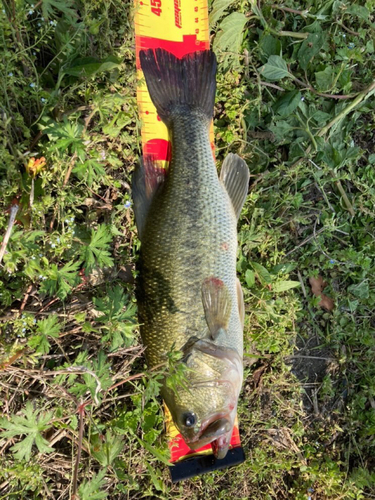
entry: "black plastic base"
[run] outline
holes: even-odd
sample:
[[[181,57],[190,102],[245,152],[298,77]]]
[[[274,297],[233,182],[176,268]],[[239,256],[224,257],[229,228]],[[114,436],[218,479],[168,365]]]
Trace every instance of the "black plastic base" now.
[[[244,452],[241,446],[229,450],[224,459],[217,459],[212,455],[206,455],[196,456],[189,458],[177,463],[173,466],[170,467],[171,478],[173,483],[212,471],[234,466],[244,462],[245,458]]]

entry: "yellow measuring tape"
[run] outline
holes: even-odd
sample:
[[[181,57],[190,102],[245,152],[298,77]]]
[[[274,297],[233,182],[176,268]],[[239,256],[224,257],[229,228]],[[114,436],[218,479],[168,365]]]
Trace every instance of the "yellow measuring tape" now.
[[[207,0],[135,0],[136,65],[139,84],[137,91],[137,97],[139,112],[142,124],[141,132],[142,138],[143,154],[152,156],[154,160],[160,160],[163,166],[167,166],[171,153],[167,129],[158,116],[155,108],[151,101],[140,65],[139,56],[139,51],[143,49],[158,48],[163,48],[181,59],[185,54],[200,50],[209,49],[209,33]]]
[[[141,127],[143,154],[144,158],[148,156],[160,166],[167,168],[171,155],[171,147],[167,128],[160,119],[151,100],[140,65],[139,54],[140,50],[162,48],[180,58],[189,53],[196,51],[209,49],[209,32],[207,0],[135,0],[136,65],[138,82],[137,97]],[[225,459],[217,461],[212,454],[212,449],[210,444],[194,451],[189,449],[172,420],[169,410],[165,404],[165,419],[171,457],[171,461],[175,466],[171,468],[172,481],[176,481],[209,471],[241,463],[244,459],[243,451],[240,445],[238,423],[236,419],[230,445],[231,447]],[[213,127],[211,123],[211,141],[213,145]]]

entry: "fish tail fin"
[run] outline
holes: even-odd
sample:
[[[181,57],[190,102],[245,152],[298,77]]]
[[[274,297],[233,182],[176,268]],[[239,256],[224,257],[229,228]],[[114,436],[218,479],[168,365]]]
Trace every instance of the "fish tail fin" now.
[[[151,99],[155,106],[159,115],[163,122],[169,125],[173,119],[173,115],[194,111],[200,112],[210,120],[212,120],[216,88],[216,58],[214,53],[209,50],[190,53],[179,59],[166,50],[158,48],[140,51],[140,61]]]

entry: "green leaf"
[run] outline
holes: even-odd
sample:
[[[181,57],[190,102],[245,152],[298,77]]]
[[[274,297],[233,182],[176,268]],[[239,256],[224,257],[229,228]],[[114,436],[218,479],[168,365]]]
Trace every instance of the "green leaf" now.
[[[72,171],[78,178],[86,180],[89,187],[91,187],[94,180],[98,180],[105,176],[106,172],[104,168],[97,160],[93,159],[89,159],[84,162],[78,163]]]
[[[326,143],[324,149],[324,153],[323,157],[324,161],[332,168],[340,167],[344,159],[343,154],[343,152],[333,147],[331,143]]]
[[[123,439],[120,437],[111,433],[110,431],[107,431],[103,442],[101,438],[98,434],[93,435],[91,442],[92,456],[104,467],[112,465],[114,461],[121,452],[123,448]]]
[[[329,90],[332,86],[334,81],[335,73],[334,69],[332,66],[328,66],[322,71],[317,72],[316,71],[315,76],[317,87],[317,89],[321,91],[325,91]]]
[[[123,288],[119,285],[115,286],[115,287],[108,290],[106,295],[102,298],[93,298],[95,308],[104,314],[98,318],[97,317],[97,321],[104,322],[108,322],[114,320],[114,319],[121,320],[127,319],[127,316],[123,316],[122,311],[129,302],[129,298],[125,293]]]
[[[365,21],[369,20],[370,13],[368,9],[366,7],[356,4],[350,5],[350,3],[344,12],[345,15],[349,14],[350,16],[354,16],[359,18]]]
[[[59,12],[65,14],[67,20],[69,20],[72,24],[77,17],[78,17],[76,11],[72,8],[73,0],[42,0],[42,10],[44,19],[48,19],[51,17],[56,17]]]
[[[259,45],[264,54],[268,57],[272,55],[278,55],[279,57],[281,50],[281,41],[275,38],[271,35],[263,35],[260,40],[260,41]]]
[[[102,469],[97,475],[94,475],[91,481],[84,481],[78,490],[80,500],[101,500],[107,498],[108,494],[104,491],[99,491],[105,487],[105,479],[106,469]]]
[[[273,291],[277,293],[284,292],[293,288],[300,286],[300,282],[298,281],[290,281],[286,280],[288,281],[282,281],[274,283],[272,286]]]
[[[247,269],[245,274],[245,278],[247,286],[250,288],[255,284],[255,275],[253,271],[249,269]]]
[[[243,38],[243,30],[247,20],[245,15],[237,12],[233,12],[222,21],[219,28],[219,31],[216,36],[214,42],[213,47],[215,51],[230,51],[230,56],[236,65],[239,65],[239,55]]]
[[[319,33],[310,33],[306,39],[303,42],[298,52],[298,60],[300,67],[304,70],[306,70],[310,62],[321,50],[324,44],[325,40],[325,34],[321,32]]]
[[[27,402],[25,407],[22,411],[22,415],[13,415],[10,421],[4,418],[0,420],[0,427],[5,430],[0,431],[0,436],[4,438],[12,438],[24,435],[27,437],[14,445],[11,449],[14,453],[14,457],[18,460],[30,460],[32,451],[32,447],[34,442],[40,453],[49,453],[53,451],[47,440],[42,437],[42,433],[51,428],[50,422],[53,416],[51,412],[40,412],[40,410],[34,410],[33,406],[31,402]]]
[[[222,16],[224,12],[229,6],[231,4],[235,1],[233,0],[215,0],[212,6],[212,8],[211,12],[209,16],[209,22],[210,26],[213,26]]]
[[[40,320],[38,321],[37,326],[37,332],[47,336],[47,335],[56,338],[59,336],[60,330],[61,329],[59,324],[58,317],[55,313],[50,315],[46,319]]]
[[[259,69],[259,73],[263,76],[269,80],[274,81],[280,80],[286,77],[292,78],[292,76],[289,72],[286,63],[281,56],[275,55],[271,55],[266,64]]]
[[[100,224],[97,229],[91,229],[91,239],[89,243],[81,248],[80,253],[86,275],[90,273],[95,266],[102,267],[109,267],[113,265],[113,260],[109,251],[112,240],[112,236],[107,225],[103,224]]]
[[[79,262],[70,261],[61,268],[59,269],[56,264],[52,264],[51,268],[47,272],[47,280],[43,282],[40,289],[43,293],[47,293],[50,295],[56,294],[62,300],[66,298],[72,287],[78,283],[79,277],[77,272],[80,266]]]
[[[284,120],[279,120],[281,121],[277,121],[269,126],[269,130],[274,134],[276,141],[281,142],[279,143],[287,142],[289,136],[289,138],[290,138],[295,128],[288,121]]]
[[[362,283],[350,285],[347,290],[356,297],[360,299],[368,299],[369,297],[369,285],[367,281],[363,281]]]
[[[25,242],[33,242],[37,239],[41,237],[45,236],[46,232],[44,231],[38,230],[34,230],[36,231],[30,231],[23,234],[23,239],[24,237]]]
[[[34,444],[34,436],[31,434],[26,437],[26,438],[12,446],[11,450],[13,451],[14,457],[18,460],[24,460],[29,461],[31,457],[33,442]]]
[[[136,436],[141,446],[142,446],[153,455],[160,461],[166,465],[170,466],[172,465],[167,456],[157,449],[146,442],[142,440],[138,437]]]
[[[67,148],[69,148],[71,153],[76,153],[80,159],[84,160],[86,151],[86,147],[83,142],[83,136],[84,126],[78,122],[69,122],[65,116],[62,123],[53,122],[49,124],[49,126],[45,128],[45,133],[49,135],[50,140],[55,142],[55,146],[58,151],[65,153]]]
[[[96,309],[104,314],[95,319],[96,321],[103,324],[102,329],[107,332],[101,338],[102,342],[111,341],[111,345],[110,350],[113,351],[125,345],[129,346],[133,343],[134,337],[133,331],[136,325],[135,317],[136,305],[131,302],[121,286],[119,284],[113,288],[109,289],[104,297],[100,298],[94,298],[93,301]]]
[[[30,338],[28,342],[29,347],[30,347],[35,350],[37,354],[47,354],[49,351],[51,345],[50,344],[46,336],[42,335],[35,335]]]
[[[101,61],[93,57],[88,57],[75,60],[70,67],[64,69],[64,73],[73,76],[82,76],[89,77],[94,75],[99,72],[109,71],[116,67],[120,66],[120,61],[116,57],[112,56],[108,56],[107,58]]]
[[[38,334],[33,336],[29,339],[28,344],[31,348],[35,349],[37,354],[47,354],[50,348],[50,344],[47,337],[49,336],[54,338],[58,338],[60,331],[60,326],[57,315],[51,315],[45,319],[38,321],[36,330]]]
[[[85,358],[87,357],[87,353],[83,352],[81,360],[77,358],[75,364],[79,369],[83,367],[87,368],[87,372],[79,376],[79,380],[83,379],[82,383],[77,380],[78,375],[74,374],[74,372],[70,375],[63,375],[56,377],[55,382],[61,384],[63,380],[67,379],[70,386],[70,391],[77,396],[82,396],[89,391],[93,399],[101,400],[102,393],[112,385],[111,365],[107,361],[107,359],[103,351],[99,351],[97,358],[89,362]],[[66,367],[72,367],[68,363],[63,366]]]
[[[116,138],[124,127],[125,127],[131,123],[133,119],[133,117],[131,114],[120,111],[115,116],[108,124],[103,125],[102,129],[104,134],[108,135],[113,138]]]
[[[296,90],[292,90],[294,91],[287,92],[280,97],[273,106],[274,111],[282,117],[286,117],[293,113],[298,106],[301,100],[301,93]]]
[[[260,264],[256,262],[251,262],[251,265],[256,273],[258,277],[258,278],[263,285],[272,283],[272,279],[270,274],[267,269]]]
[[[155,488],[160,491],[162,491],[164,490],[163,485],[164,487],[163,482],[160,478],[162,477],[161,472],[160,470],[156,469],[157,475],[154,471],[154,470],[151,465],[149,465],[146,461],[146,466],[150,475],[150,476]]]

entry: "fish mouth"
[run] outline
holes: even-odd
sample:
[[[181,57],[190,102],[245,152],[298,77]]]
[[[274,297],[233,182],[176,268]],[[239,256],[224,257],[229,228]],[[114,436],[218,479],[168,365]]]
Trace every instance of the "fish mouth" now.
[[[224,459],[229,449],[230,442],[231,436],[231,432],[230,434],[226,433],[228,434],[221,436],[217,439],[212,442],[211,443],[212,448],[214,456],[218,459]]]
[[[232,420],[228,414],[223,417],[216,419],[210,419],[211,424],[210,422],[206,427],[200,434],[200,439],[207,440],[211,443],[212,450],[214,455],[217,459],[224,459],[228,451],[232,434],[233,427]]]
[[[199,433],[192,438],[186,441],[189,447],[194,450],[201,448],[201,447],[211,443],[214,454],[217,458],[224,458],[228,450],[233,427],[232,420],[230,414],[217,413],[202,423]]]

